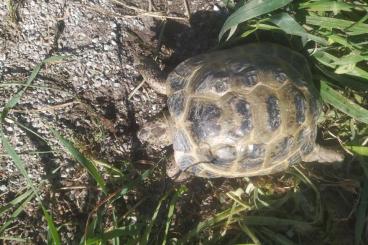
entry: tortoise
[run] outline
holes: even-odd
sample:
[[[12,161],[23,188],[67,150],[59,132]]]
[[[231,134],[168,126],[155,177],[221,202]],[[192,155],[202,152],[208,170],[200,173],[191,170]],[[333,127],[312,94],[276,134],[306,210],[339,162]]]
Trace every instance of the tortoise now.
[[[317,123],[320,112],[320,102],[318,92],[312,83],[312,75],[306,58],[299,53],[281,45],[270,43],[253,43],[229,49],[221,50],[199,55],[188,59],[178,65],[168,76],[166,80],[154,64],[146,59],[139,64],[139,71],[148,84],[157,92],[168,96],[167,103],[169,113],[165,113],[157,120],[144,125],[138,134],[139,139],[152,145],[173,145],[175,161],[167,169],[168,176],[184,179],[184,176],[193,175],[206,178],[226,177],[228,178],[266,175],[283,171],[293,164],[301,162],[337,162],[343,160],[343,155],[336,150],[316,145]]]

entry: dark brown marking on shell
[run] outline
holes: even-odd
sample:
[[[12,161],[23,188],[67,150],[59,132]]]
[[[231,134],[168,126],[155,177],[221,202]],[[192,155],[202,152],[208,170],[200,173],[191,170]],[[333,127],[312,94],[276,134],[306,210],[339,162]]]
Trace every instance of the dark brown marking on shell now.
[[[310,112],[312,115],[315,122],[317,122],[319,116],[318,99],[313,96],[313,95],[312,93],[310,100],[309,105],[310,103]]]
[[[194,91],[198,93],[203,92],[212,91],[218,93],[223,93],[229,90],[230,84],[229,80],[229,76],[226,72],[222,71],[214,71],[210,70],[206,72],[202,75],[203,76],[198,77],[198,82],[193,85],[194,87],[193,86]]]
[[[174,92],[180,90],[184,88],[187,82],[186,78],[177,74],[174,70],[173,72],[170,73],[167,79],[171,88]]]
[[[232,104],[233,109],[239,116],[242,120],[239,128],[235,129],[235,135],[242,136],[246,135],[247,134],[251,131],[253,126],[252,123],[252,116],[250,106],[244,99],[238,98],[232,98],[230,102],[231,106]]]
[[[281,160],[287,156],[289,152],[293,145],[294,141],[292,136],[284,137],[284,138],[278,142],[275,142],[275,147],[273,151],[272,150],[270,155],[273,162],[277,160]]]
[[[241,151],[241,156],[244,157],[252,159],[260,158],[264,158],[265,156],[265,151],[266,145],[264,144],[254,144],[246,146],[245,145],[245,149],[242,153]]]
[[[227,145],[228,146],[224,146],[218,149],[214,152],[213,153],[213,159],[212,161],[215,165],[226,166],[232,163],[236,158],[236,150],[233,146]]]
[[[168,106],[170,114],[175,117],[177,117],[181,114],[184,109],[185,101],[185,96],[184,91],[179,91],[170,96],[167,101]]]
[[[243,86],[247,87],[251,87],[257,84],[257,70],[255,67],[251,66],[237,73],[237,79]]]
[[[294,97],[294,101],[296,112],[296,120],[299,125],[301,125],[305,120],[305,109],[306,109],[304,96],[299,92],[297,93],[296,93]]]
[[[245,146],[243,151],[239,152],[241,159],[239,162],[242,169],[244,169],[248,170],[260,167],[264,160],[266,148],[266,144],[253,144],[251,145]]]
[[[296,153],[289,157],[288,160],[288,164],[291,165],[299,163],[302,161],[300,154],[297,152]]]
[[[307,155],[313,151],[314,147],[314,143],[310,141],[306,141],[308,142],[304,142],[301,147],[300,150],[303,156],[304,154],[304,156]]]
[[[274,69],[273,70],[273,74],[275,78],[275,80],[279,82],[281,84],[285,82],[288,78],[285,72],[280,68],[276,68]]]
[[[243,59],[239,60],[240,59],[234,59],[230,58],[225,61],[225,64],[227,64],[229,68],[230,72],[231,72],[235,74],[239,73],[250,67],[250,66],[249,62],[248,62]]]
[[[297,145],[301,145],[304,143],[302,142],[308,141],[310,136],[307,129],[303,128],[297,133],[296,139],[296,143]]]
[[[175,151],[189,152],[191,150],[191,146],[190,142],[188,138],[182,130],[177,130],[174,135],[173,140],[173,147]]]
[[[281,118],[280,114],[279,101],[277,97],[273,95],[272,95],[268,97],[266,103],[267,104],[268,120],[269,126],[272,131],[278,129],[281,123]]]
[[[198,101],[193,101],[190,106],[188,118],[188,121],[192,122],[191,128],[193,133],[196,138],[200,141],[207,139],[208,137],[212,137],[217,135],[220,133],[221,127],[218,121],[221,115],[221,109],[217,105],[209,103]]]
[[[241,170],[242,169],[249,170],[260,168],[264,160],[262,159],[251,159],[245,158],[239,161]]]

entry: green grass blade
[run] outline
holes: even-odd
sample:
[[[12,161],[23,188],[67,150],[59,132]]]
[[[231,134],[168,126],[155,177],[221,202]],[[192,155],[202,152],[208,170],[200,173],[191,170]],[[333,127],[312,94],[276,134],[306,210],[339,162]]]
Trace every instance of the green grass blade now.
[[[357,120],[368,124],[368,110],[367,110],[360,106],[356,104],[330,87],[325,81],[321,81],[321,88],[320,93],[323,100],[327,103],[332,105],[332,106],[348,115]]]
[[[201,222],[193,229],[186,234],[180,242],[180,244],[186,244],[194,237],[199,236],[199,233],[203,231],[203,230],[211,227],[222,221],[226,220],[231,215],[239,214],[240,213],[245,210],[250,209],[242,206],[241,206],[239,206],[234,209],[231,208],[224,211],[215,215],[213,217]],[[232,223],[233,222],[237,221],[234,219],[232,219]]]
[[[362,91],[368,90],[368,82],[366,82],[352,78],[351,76],[338,74],[335,73],[330,71],[319,65],[316,65],[317,68],[326,76],[332,79],[337,82],[341,85],[344,86],[354,89],[358,91]]]
[[[345,56],[340,57],[338,61],[334,62],[333,65],[348,65],[355,64],[362,61],[367,60],[368,60],[368,56],[366,55],[360,55],[355,53],[351,53]]]
[[[46,59],[39,64],[33,69],[31,74],[27,80],[24,87],[20,90],[14,95],[11,98],[5,105],[3,110],[1,114],[1,119],[4,120],[8,113],[10,109],[11,109],[16,106],[15,105],[19,103],[20,100],[24,93],[34,80],[37,76],[43,65],[47,64],[47,63],[59,61],[65,58],[67,58],[63,56],[53,56]]]
[[[361,156],[368,157],[368,147],[366,146],[361,146],[347,145],[346,148],[352,152],[356,154]]]
[[[4,134],[2,128],[0,128],[0,137],[2,144],[3,147],[6,152],[11,158],[18,170],[25,178],[27,182],[27,185],[36,193],[38,192],[36,188],[34,186],[30,178],[29,177],[24,164],[23,162],[12,146],[7,138]],[[1,127],[1,123],[0,125]]]
[[[186,188],[182,186],[177,190],[176,190],[174,195],[170,201],[166,224],[165,229],[164,237],[163,240],[162,245],[165,245],[167,241],[167,237],[168,233],[170,227],[174,212],[175,208],[175,205],[179,197],[183,196],[182,195],[186,190]]]
[[[252,230],[247,227],[249,226],[244,225],[242,222],[238,222],[238,224],[241,229],[252,241],[255,245],[260,245],[262,244],[258,238],[256,236]]]
[[[57,245],[61,245],[60,235],[59,234],[56,228],[52,218],[48,212],[42,204],[41,202],[41,208],[42,206],[43,213],[48,225],[48,234],[52,235],[51,236],[50,238],[53,240],[49,241],[49,244]]]
[[[347,3],[334,1],[317,1],[315,2],[309,2],[300,4],[300,9],[308,9],[308,11],[312,11],[327,12],[331,11],[336,14],[342,11],[350,11],[355,6]]]
[[[19,204],[19,205],[10,216],[10,218],[6,221],[2,225],[0,228],[0,234],[3,233],[6,228],[21,214],[28,202],[30,202],[35,196],[35,194],[32,190],[30,193],[28,192],[25,193],[29,194],[27,197],[17,204]]]
[[[363,185],[363,187],[361,191],[361,197],[359,203],[358,209],[356,214],[355,231],[354,241],[354,245],[358,245],[362,244],[362,238],[364,235],[364,229],[366,222],[368,203],[368,179],[366,175]]]
[[[155,224],[158,214],[159,211],[164,200],[166,200],[170,192],[166,192],[164,196],[160,199],[156,208],[143,235],[139,244],[145,245],[148,244],[150,235],[154,224]]]
[[[318,61],[324,65],[337,70],[338,66],[334,64],[337,62],[338,62],[339,58],[326,52],[322,51],[318,51],[313,54],[313,57],[317,59]],[[363,79],[368,80],[368,72],[358,67],[354,66],[355,67],[351,67],[351,69],[345,72],[345,73],[349,75],[356,76]]]
[[[232,30],[233,35],[234,31],[239,24],[251,19],[259,16],[273,11],[283,7],[290,3],[293,0],[251,0],[246,3],[241,7],[236,10],[233,14],[228,17],[223,26],[219,34],[219,40],[221,40],[227,31]],[[228,39],[232,36],[229,34],[227,38]]]
[[[296,245],[296,243],[295,243],[289,239],[285,236],[281,234],[275,232],[270,229],[266,228],[262,228],[261,230],[263,234],[270,238],[275,244],[286,245]]]
[[[50,216],[45,209],[42,203],[38,193],[38,188],[37,190],[29,177],[25,167],[25,165],[8,140],[5,136],[1,127],[1,122],[0,124],[0,136],[2,144],[4,149],[11,158],[16,166],[18,170],[25,178],[27,182],[28,187],[32,189],[34,194],[38,197],[38,200],[44,212],[44,216],[47,221],[48,225],[48,227],[52,232],[53,243],[57,245],[60,244],[60,237]]]
[[[73,158],[77,161],[84,167],[87,169],[90,174],[95,180],[104,193],[107,193],[106,185],[105,182],[94,164],[82,154],[79,151],[73,144],[73,143],[66,139],[55,130],[51,128],[51,130],[54,135],[58,140],[66,149]]]
[[[359,23],[352,21],[334,18],[329,17],[313,16],[306,16],[306,24],[311,25],[318,26],[324,28],[328,30],[332,30],[336,29],[338,30],[345,31],[348,35],[352,36],[356,35],[367,34],[368,26],[368,24],[360,23]]]
[[[28,190],[26,191],[12,200],[7,204],[0,207],[0,218],[6,212],[12,208],[18,205],[19,204],[23,203],[24,200],[30,196],[33,192],[32,190]]]
[[[245,224],[248,225],[277,226],[275,227],[282,226],[294,226],[297,230],[304,231],[312,230],[312,227],[310,223],[296,220],[279,218],[275,217],[259,216],[245,216],[237,219],[240,220]]]
[[[285,13],[279,13],[281,14],[276,14],[271,17],[270,21],[276,25],[282,30],[288,34],[293,35],[299,36],[304,40],[303,43],[304,43],[308,40],[312,40],[318,43],[325,45],[329,44],[326,40],[320,37],[307,33],[301,25],[292,18],[289,14]]]

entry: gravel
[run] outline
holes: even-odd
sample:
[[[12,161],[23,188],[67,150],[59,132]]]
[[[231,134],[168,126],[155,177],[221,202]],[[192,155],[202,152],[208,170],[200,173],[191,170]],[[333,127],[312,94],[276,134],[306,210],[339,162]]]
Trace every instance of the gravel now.
[[[43,60],[52,55],[59,55],[67,57],[63,61],[44,66],[33,84],[37,88],[28,88],[18,105],[9,114],[4,124],[4,132],[25,163],[29,178],[41,191],[42,197],[48,204],[57,225],[66,224],[60,231],[65,244],[71,243],[82,233],[78,224],[86,219],[89,212],[94,206],[95,192],[89,189],[93,184],[85,170],[62,151],[50,128],[56,129],[86,151],[117,166],[123,161],[144,158],[140,155],[131,156],[136,150],[132,144],[137,125],[142,124],[161,111],[165,106],[165,98],[158,95],[145,85],[141,88],[128,101],[128,96],[142,80],[135,69],[133,59],[133,51],[147,54],[156,50],[161,19],[145,15],[134,16],[135,12],[110,0],[78,1],[57,0],[49,1],[23,0],[18,9],[19,19],[15,24],[9,17],[5,0],[0,3],[0,79],[2,83],[20,83],[25,81],[36,66]],[[221,22],[224,18],[220,1],[194,0],[190,5],[192,18],[190,24],[185,20],[168,20],[159,58],[164,66],[170,69],[186,58],[214,47],[219,25],[215,28],[208,28],[209,23],[215,18]],[[46,223],[43,219],[37,203],[34,199],[26,206],[24,214],[7,230],[5,235],[21,237],[36,243],[45,242],[47,235]],[[25,191],[26,181],[0,146],[0,206],[6,204],[17,196]],[[164,15],[186,18],[186,11],[182,1],[157,1],[153,3],[156,11],[162,11]],[[11,85],[0,87],[0,110],[20,87]],[[129,39],[133,30],[148,46],[133,45]],[[147,3],[143,1],[126,1],[127,5],[147,10]],[[8,214],[0,218],[0,225],[10,218]],[[42,139],[29,132],[29,129],[38,134]],[[216,15],[208,19],[208,14]]]

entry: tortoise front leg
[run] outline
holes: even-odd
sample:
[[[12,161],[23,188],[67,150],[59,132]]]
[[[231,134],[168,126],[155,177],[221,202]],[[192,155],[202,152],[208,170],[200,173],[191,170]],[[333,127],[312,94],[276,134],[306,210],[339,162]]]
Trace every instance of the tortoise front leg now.
[[[134,61],[139,72],[147,84],[154,90],[158,93],[162,95],[167,95],[166,88],[166,81],[167,73],[161,70],[157,63],[151,58],[142,56],[134,55]]]

